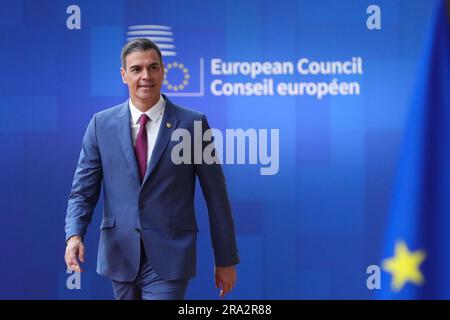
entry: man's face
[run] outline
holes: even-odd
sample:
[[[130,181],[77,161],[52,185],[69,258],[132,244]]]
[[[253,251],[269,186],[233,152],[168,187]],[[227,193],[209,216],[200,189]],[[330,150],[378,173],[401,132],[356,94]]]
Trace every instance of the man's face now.
[[[123,82],[127,84],[129,88],[129,93],[133,103],[154,105],[159,99],[164,75],[164,69],[157,53],[153,48],[145,51],[135,51],[126,56],[126,70],[121,67],[121,71]]]

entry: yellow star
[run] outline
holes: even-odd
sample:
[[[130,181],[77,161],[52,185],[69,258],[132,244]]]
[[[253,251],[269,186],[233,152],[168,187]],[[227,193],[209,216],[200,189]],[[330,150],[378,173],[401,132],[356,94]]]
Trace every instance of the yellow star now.
[[[405,242],[403,241],[397,241],[395,247],[395,256],[384,260],[382,265],[384,270],[392,274],[392,279],[391,286],[394,291],[400,291],[408,280],[409,281],[417,285],[421,285],[424,281],[424,277],[419,268],[419,266],[424,260],[426,256],[425,252],[421,250],[410,252]]]

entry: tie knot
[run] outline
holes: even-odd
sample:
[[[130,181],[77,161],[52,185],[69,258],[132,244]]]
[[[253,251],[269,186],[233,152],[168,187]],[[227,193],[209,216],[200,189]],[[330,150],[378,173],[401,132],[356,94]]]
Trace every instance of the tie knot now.
[[[149,118],[146,114],[142,114],[139,119],[139,122],[140,126],[145,126],[147,122],[149,119]]]

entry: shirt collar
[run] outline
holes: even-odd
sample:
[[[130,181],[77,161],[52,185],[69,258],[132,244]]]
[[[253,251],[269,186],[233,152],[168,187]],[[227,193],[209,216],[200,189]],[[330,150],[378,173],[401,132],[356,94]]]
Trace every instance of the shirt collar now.
[[[165,106],[165,102],[164,98],[160,95],[160,98],[156,104],[154,105],[148,110],[144,113],[153,121],[156,121],[162,112]],[[131,121],[133,124],[137,124],[141,115],[144,114],[133,104],[131,99],[129,99],[129,107],[131,115]]]

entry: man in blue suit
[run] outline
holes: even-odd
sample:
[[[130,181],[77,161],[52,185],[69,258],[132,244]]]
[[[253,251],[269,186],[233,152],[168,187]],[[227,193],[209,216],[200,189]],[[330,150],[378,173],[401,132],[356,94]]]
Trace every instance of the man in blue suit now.
[[[80,262],[84,262],[84,252],[83,237],[91,220],[103,184],[104,207],[97,263],[97,273],[112,279],[115,299],[183,299],[190,278],[196,275],[196,238],[198,232],[194,209],[195,177],[199,178],[208,209],[211,236],[215,260],[215,286],[221,289],[220,295],[225,296],[236,284],[236,265],[239,261],[235,237],[234,225],[224,177],[220,164],[191,163],[174,164],[171,157],[172,149],[177,142],[171,140],[171,136],[175,129],[185,129],[194,135],[194,121],[200,121],[204,130],[210,129],[207,120],[203,114],[175,105],[165,96],[160,93],[164,76],[164,69],[160,50],[151,40],[140,38],[127,43],[122,50],[122,66],[121,71],[123,82],[128,85],[130,98],[127,102],[95,114],[89,124],[83,139],[82,147],[69,198],[66,219],[66,245],[65,262],[70,269],[81,272]]]

